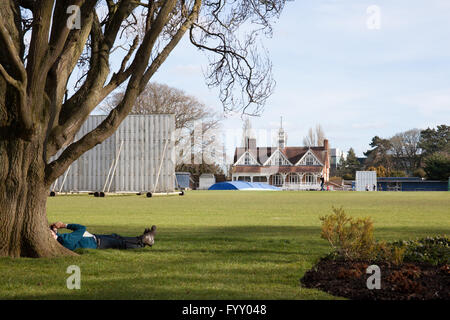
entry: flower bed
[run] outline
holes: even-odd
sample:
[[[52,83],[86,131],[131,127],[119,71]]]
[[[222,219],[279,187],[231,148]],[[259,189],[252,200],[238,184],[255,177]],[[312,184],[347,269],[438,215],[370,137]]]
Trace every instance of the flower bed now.
[[[450,265],[435,266],[427,263],[406,263],[397,266],[389,263],[378,263],[381,273],[381,289],[368,289],[366,283],[370,274],[366,274],[366,269],[370,264],[366,262],[355,261],[335,260],[324,258],[311,270],[306,272],[300,283],[305,287],[319,289],[334,295],[359,300],[450,300]]]
[[[347,216],[342,208],[333,208],[333,214],[322,217],[322,232],[321,236],[329,242],[333,250],[327,257],[322,258],[314,268],[306,273],[301,280],[302,285],[309,288],[317,288],[332,294],[353,299],[398,300],[405,300],[418,299],[422,300],[435,299],[450,300],[450,239],[447,235],[407,241],[398,241],[391,243],[375,241],[373,235],[373,223],[370,218],[358,219]],[[377,289],[367,284],[373,272],[366,269],[371,265],[378,265],[380,285]]]

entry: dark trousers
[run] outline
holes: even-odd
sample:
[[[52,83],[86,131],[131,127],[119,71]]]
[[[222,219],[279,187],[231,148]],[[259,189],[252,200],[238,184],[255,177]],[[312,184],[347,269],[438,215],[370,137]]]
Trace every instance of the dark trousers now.
[[[145,246],[141,241],[140,237],[123,237],[119,235],[115,234],[105,235],[97,235],[96,233],[95,237],[97,238],[98,249],[131,249],[142,248]]]

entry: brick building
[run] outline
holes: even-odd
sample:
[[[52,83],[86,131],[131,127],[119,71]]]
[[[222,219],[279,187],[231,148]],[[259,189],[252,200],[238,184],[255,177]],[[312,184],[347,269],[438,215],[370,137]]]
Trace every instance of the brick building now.
[[[320,180],[323,176],[325,182],[329,180],[330,164],[330,158],[328,140],[324,140],[324,146],[316,147],[290,147],[286,146],[287,138],[282,126],[278,134],[278,145],[275,147],[257,147],[255,138],[247,138],[245,142],[245,146],[236,148],[234,156],[234,163],[232,167],[232,181],[238,181],[259,182],[266,183],[287,189],[299,190],[306,189],[320,189]]]

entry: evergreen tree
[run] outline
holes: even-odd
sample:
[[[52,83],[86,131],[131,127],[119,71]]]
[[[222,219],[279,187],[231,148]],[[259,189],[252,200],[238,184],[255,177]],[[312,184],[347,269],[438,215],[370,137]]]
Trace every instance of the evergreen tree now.
[[[382,166],[389,170],[392,166],[392,158],[389,154],[389,151],[392,147],[391,143],[389,139],[383,139],[377,136],[374,136],[370,145],[373,148],[363,153],[367,158],[366,162],[366,166],[375,166],[373,167]]]
[[[347,154],[347,159],[345,160],[344,165],[341,172],[343,176],[347,179],[354,179],[356,171],[360,170],[362,166],[360,162],[357,157],[353,148],[350,148]]]
[[[425,167],[424,169],[426,173],[428,178],[434,180],[445,180],[449,179],[450,175],[450,154],[436,152],[430,156],[425,159]]]
[[[420,139],[419,146],[422,150],[422,155],[426,157],[431,155],[437,152],[441,152],[450,153],[450,126],[444,125],[439,125],[436,129],[432,129],[428,128],[425,130],[421,131],[421,135]]]

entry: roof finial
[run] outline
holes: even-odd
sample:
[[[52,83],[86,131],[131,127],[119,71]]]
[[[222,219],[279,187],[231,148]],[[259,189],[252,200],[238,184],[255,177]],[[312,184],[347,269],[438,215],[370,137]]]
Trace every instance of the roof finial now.
[[[282,116],[280,116],[280,126],[281,130],[283,127],[282,124],[283,126],[282,120]]]

